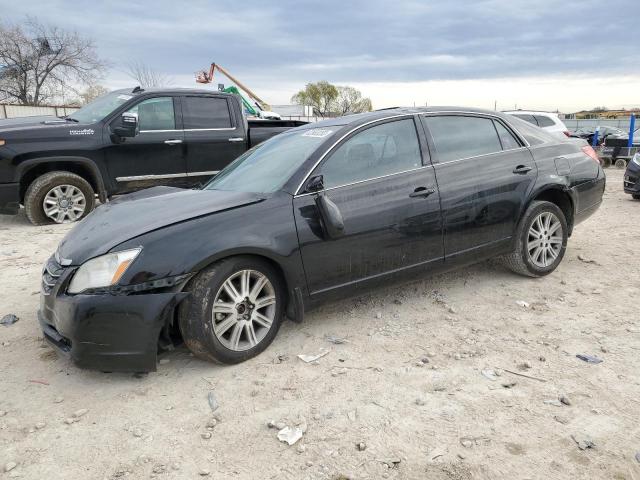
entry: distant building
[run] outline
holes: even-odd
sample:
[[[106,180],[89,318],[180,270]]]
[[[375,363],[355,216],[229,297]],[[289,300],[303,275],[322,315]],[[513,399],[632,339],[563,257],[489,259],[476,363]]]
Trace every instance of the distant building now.
[[[279,114],[284,117],[293,117],[297,116],[304,117],[308,117],[313,116],[313,109],[311,106],[297,105],[271,105],[271,110]]]

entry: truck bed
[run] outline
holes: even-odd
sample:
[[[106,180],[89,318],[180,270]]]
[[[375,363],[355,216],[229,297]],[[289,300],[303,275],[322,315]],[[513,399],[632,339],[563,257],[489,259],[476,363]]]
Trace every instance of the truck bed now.
[[[307,124],[307,122],[296,120],[248,120],[249,136],[249,147],[252,147],[274,136],[287,130]]]

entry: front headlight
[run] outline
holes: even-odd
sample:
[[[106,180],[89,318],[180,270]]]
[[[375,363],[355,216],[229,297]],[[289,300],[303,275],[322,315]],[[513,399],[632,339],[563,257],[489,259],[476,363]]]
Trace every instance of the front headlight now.
[[[118,282],[129,266],[133,262],[140,252],[142,248],[138,248],[104,255],[90,260],[81,265],[73,277],[68,288],[68,292],[72,294],[79,293],[88,289],[106,287],[114,285]]]
[[[640,166],[640,153],[635,153],[631,161],[637,165]]]

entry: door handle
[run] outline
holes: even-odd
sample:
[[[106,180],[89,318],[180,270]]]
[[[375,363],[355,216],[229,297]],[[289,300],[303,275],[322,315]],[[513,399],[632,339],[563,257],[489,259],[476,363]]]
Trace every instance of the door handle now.
[[[518,174],[526,174],[533,169],[532,168],[532,167],[524,165],[518,165],[513,171],[513,173]]]
[[[229,142],[243,142],[244,140],[244,138],[242,137],[233,137],[228,139]]]
[[[176,145],[181,144],[184,142],[180,139],[174,139],[170,140],[165,140],[164,143],[168,145]]]
[[[428,187],[418,187],[413,192],[409,194],[409,197],[414,198],[419,197],[423,197],[425,198],[436,192],[436,189],[432,187],[426,188]]]

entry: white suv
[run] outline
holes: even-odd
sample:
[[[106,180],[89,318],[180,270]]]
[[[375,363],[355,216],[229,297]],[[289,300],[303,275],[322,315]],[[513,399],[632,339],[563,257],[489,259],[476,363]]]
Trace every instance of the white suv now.
[[[563,137],[569,137],[569,132],[565,124],[561,121],[556,113],[519,110],[513,110],[511,111],[504,111],[503,113],[517,117],[541,128],[555,135]]]

